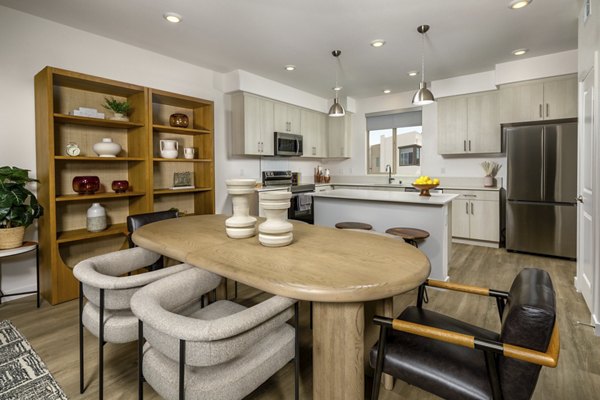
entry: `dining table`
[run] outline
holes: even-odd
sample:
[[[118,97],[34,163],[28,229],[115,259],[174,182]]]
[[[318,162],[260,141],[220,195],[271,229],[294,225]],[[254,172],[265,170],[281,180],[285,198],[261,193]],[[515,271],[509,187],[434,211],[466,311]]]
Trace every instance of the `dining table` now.
[[[136,245],[172,258],[215,273],[227,278],[272,294],[312,302],[313,306],[313,400],[364,400],[365,372],[368,367],[368,351],[377,339],[377,332],[370,319],[374,314],[393,317],[393,297],[416,288],[428,278],[431,268],[428,258],[416,248],[397,239],[385,236],[312,225],[293,221],[293,243],[282,247],[267,247],[260,244],[257,236],[243,239],[230,239],[225,232],[226,215],[210,214],[171,219],[145,225],[134,232],[132,238]]]

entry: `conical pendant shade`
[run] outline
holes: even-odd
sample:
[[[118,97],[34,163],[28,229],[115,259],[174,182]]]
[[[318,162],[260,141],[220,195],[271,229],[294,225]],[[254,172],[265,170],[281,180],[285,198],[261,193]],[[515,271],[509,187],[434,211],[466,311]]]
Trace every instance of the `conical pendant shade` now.
[[[345,115],[345,111],[341,104],[339,103],[337,98],[334,98],[334,102],[332,106],[330,107],[329,114],[327,114],[331,117],[340,117]]]
[[[420,82],[420,87],[413,97],[412,102],[415,105],[427,105],[433,103],[435,100],[434,96],[431,91],[427,87],[427,82]]]

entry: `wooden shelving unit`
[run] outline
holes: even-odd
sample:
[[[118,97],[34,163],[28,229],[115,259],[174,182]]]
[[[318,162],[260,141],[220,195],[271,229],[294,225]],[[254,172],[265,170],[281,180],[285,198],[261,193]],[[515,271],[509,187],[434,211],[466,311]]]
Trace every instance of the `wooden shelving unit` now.
[[[126,215],[168,209],[175,206],[187,214],[214,213],[213,102],[51,67],[47,67],[35,75],[37,176],[40,181],[37,197],[46,210],[39,222],[40,251],[40,288],[42,294],[52,305],[78,297],[78,285],[72,274],[72,268],[78,262],[89,257],[127,247]],[[128,122],[68,115],[77,107],[90,107],[106,112],[101,106],[106,96],[128,101],[133,109]],[[157,141],[163,138],[180,140],[180,153],[183,158],[183,147],[196,147],[196,159],[161,160]],[[86,230],[86,212],[92,202],[101,202],[106,209],[110,225],[105,231],[93,233]],[[73,192],[71,186],[73,176],[94,175],[99,177],[102,185],[100,192],[92,195],[80,195]],[[97,157],[91,147],[105,137],[110,137],[123,147],[117,158]],[[194,189],[177,190],[163,189],[172,186],[173,173],[190,170],[194,173]],[[168,127],[169,116],[174,112],[187,114],[191,120],[189,128]],[[111,189],[111,181],[125,179],[130,182],[130,192],[114,193]],[[76,142],[82,151],[79,157],[66,156],[66,144]]]

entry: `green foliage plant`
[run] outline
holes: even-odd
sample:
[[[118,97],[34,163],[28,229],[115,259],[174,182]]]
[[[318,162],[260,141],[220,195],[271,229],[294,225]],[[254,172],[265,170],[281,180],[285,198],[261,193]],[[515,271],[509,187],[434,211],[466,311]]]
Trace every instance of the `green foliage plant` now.
[[[4,166],[0,168],[0,229],[7,228],[12,228],[22,226],[26,227],[32,224],[35,219],[40,217],[43,213],[43,208],[38,202],[34,194],[25,187],[29,182],[40,182],[29,177],[29,170],[23,169],[15,167]]]
[[[121,102],[117,100],[112,97],[111,98],[105,97],[105,102],[102,106],[106,109],[118,113],[125,115],[129,115],[132,110],[131,105],[126,101]]]

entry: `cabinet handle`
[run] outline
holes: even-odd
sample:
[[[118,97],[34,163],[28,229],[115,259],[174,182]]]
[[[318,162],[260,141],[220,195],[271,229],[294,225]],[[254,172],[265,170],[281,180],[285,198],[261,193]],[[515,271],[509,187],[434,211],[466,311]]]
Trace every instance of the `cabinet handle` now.
[[[543,118],[542,104],[540,104],[539,107],[539,117],[542,118]]]
[[[466,214],[469,214],[469,202],[467,202],[465,203],[466,207]]]
[[[549,117],[549,103],[546,103],[546,117]]]
[[[471,205],[471,213],[473,216],[474,212],[474,206],[472,202],[470,203]]]
[[[470,152],[471,150],[471,140],[468,140],[469,146],[468,147]]]
[[[463,194],[464,197],[476,198],[477,196],[478,195],[472,194]]]
[[[467,151],[466,146],[466,140],[464,140],[463,142],[463,146],[465,153]]]

